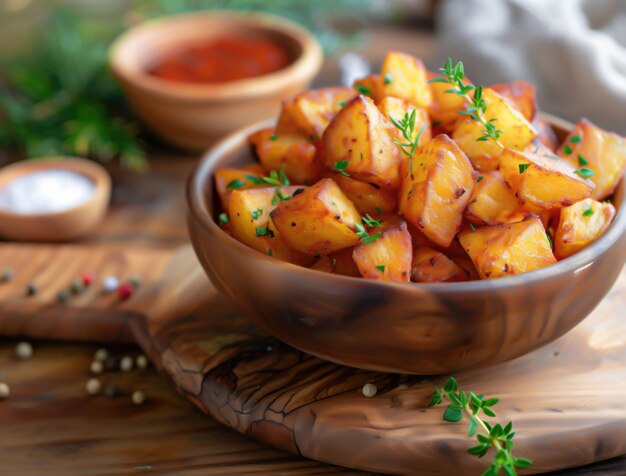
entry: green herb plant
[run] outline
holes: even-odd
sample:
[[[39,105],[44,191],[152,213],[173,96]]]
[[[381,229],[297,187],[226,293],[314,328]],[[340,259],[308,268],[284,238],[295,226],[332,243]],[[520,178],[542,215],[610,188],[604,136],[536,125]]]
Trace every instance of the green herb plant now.
[[[501,472],[508,476],[515,476],[518,469],[529,467],[533,463],[527,458],[517,458],[512,455],[514,434],[512,421],[504,426],[498,423],[493,425],[486,421],[484,417],[495,417],[497,413],[491,408],[499,402],[499,398],[486,398],[482,395],[477,395],[472,392],[467,393],[459,389],[457,381],[454,377],[450,377],[441,388],[436,387],[430,403],[431,407],[443,403],[444,399],[450,402],[443,413],[443,420],[450,422],[460,422],[464,416],[469,419],[468,432],[468,437],[476,437],[478,444],[468,449],[468,453],[482,458],[491,450],[495,450],[495,454],[491,464],[483,474],[483,476],[498,476]]]
[[[29,158],[54,155],[72,155],[90,157],[106,162],[118,158],[123,165],[136,170],[144,169],[147,163],[138,136],[138,128],[129,117],[122,95],[107,71],[106,58],[108,40],[92,34],[82,25],[77,16],[65,11],[56,10],[51,14],[40,45],[32,56],[18,61],[6,72],[7,82],[0,84],[0,105],[4,118],[0,123],[0,147],[16,151],[18,156]]]
[[[399,146],[404,154],[409,157],[412,158],[419,143],[422,134],[426,126],[424,126],[415,134],[415,125],[417,110],[413,108],[410,113],[406,112],[401,120],[397,120],[389,116],[390,120],[395,127],[400,130],[404,141],[395,139],[394,143]]]
[[[487,106],[483,96],[483,87],[479,85],[475,86],[471,84],[464,84],[463,80],[465,79],[463,63],[460,61],[453,66],[449,57],[445,65],[440,71],[444,77],[433,78],[428,82],[435,83],[447,83],[451,85],[451,88],[445,92],[455,94],[464,98],[470,105],[464,110],[457,111],[460,115],[465,115],[482,124],[484,128],[481,132],[482,135],[475,140],[479,141],[484,141],[493,140],[501,149],[505,149],[499,139],[503,131],[497,128],[495,124],[496,118],[487,120],[485,116]],[[473,91],[473,95],[469,94]]]

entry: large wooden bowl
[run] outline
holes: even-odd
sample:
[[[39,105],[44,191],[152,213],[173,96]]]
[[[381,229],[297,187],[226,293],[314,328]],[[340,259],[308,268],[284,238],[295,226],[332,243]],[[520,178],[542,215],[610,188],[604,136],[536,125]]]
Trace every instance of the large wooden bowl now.
[[[262,125],[257,124],[233,134],[207,152],[188,183],[189,227],[193,245],[201,263],[215,285],[245,308],[255,322],[286,343],[321,358],[359,368],[392,372],[422,374],[443,374],[493,364],[515,358],[554,340],[574,327],[593,310],[614,283],[626,258],[626,208],[623,204],[626,186],[622,179],[614,198],[618,212],[612,225],[598,241],[569,258],[548,267],[524,274],[499,279],[456,283],[408,284],[377,282],[320,272],[282,262],[253,250],[223,232],[214,220],[216,202],[212,175],[217,167],[246,164],[254,159],[246,138]],[[561,140],[571,125],[555,119],[550,119]]]
[[[282,99],[290,98],[308,86],[321,67],[323,57],[321,47],[311,34],[293,22],[269,14],[216,11],[208,11],[177,15],[144,23],[126,32],[112,45],[109,56],[110,67],[137,113],[144,123],[162,139],[178,147],[191,151],[202,151],[216,140],[250,123],[277,116]],[[150,75],[148,71],[161,59],[185,48],[189,43],[213,38],[223,35],[256,38],[269,38],[281,45],[290,54],[292,61],[287,67],[267,75],[218,84],[174,83]]]

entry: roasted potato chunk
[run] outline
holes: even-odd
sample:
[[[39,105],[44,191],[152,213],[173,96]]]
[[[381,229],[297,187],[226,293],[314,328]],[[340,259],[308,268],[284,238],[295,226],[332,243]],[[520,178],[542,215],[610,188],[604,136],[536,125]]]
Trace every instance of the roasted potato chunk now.
[[[361,277],[360,273],[354,261],[352,256],[354,248],[347,248],[336,253],[318,258],[311,268],[321,271],[341,275],[355,277]]]
[[[544,228],[539,218],[535,217],[520,222],[514,223],[481,227],[474,230],[465,231],[459,234],[459,240],[472,260],[481,278],[487,279],[523,273],[544,267],[556,262]]]
[[[592,170],[594,174],[589,178],[596,185],[590,197],[600,201],[610,196],[614,191],[626,168],[626,138],[620,136],[601,129],[584,118],[577,123],[576,127],[558,150],[558,155],[566,160],[576,167],[580,167]]]
[[[286,242],[293,248],[310,256],[316,256],[327,255],[345,248],[353,246],[359,241],[355,224],[361,224],[361,217],[353,204],[332,179],[323,179],[300,194],[293,196],[290,200],[282,201],[271,213],[273,222]]]
[[[447,92],[451,87],[450,83],[435,82],[429,83],[433,100],[428,110],[429,114],[433,121],[433,127],[437,126],[447,132],[451,132],[459,116],[458,110],[465,110],[467,102],[465,98],[456,94]],[[427,72],[428,80],[441,77],[443,76],[438,73]],[[466,77],[463,81],[463,85],[472,84]],[[470,93],[470,96],[474,94]]]
[[[293,107],[290,112],[300,131],[306,136],[310,136],[314,139],[320,137],[331,121],[342,108],[346,104],[350,101],[358,94],[355,89],[347,87],[331,87],[314,90],[305,91],[294,98]]]
[[[447,136],[442,134],[434,138],[426,145],[418,148],[414,156],[405,168],[400,196],[399,208],[409,222],[420,230],[432,242],[443,247],[449,247],[459,228],[465,208],[469,202],[475,185],[476,174],[470,161],[456,143]]]
[[[231,193],[235,190],[242,190],[252,188],[264,187],[266,185],[259,185],[253,180],[248,180],[246,176],[260,178],[264,176],[264,169],[258,164],[252,164],[242,169],[230,168],[223,168],[217,169],[214,175],[216,188],[223,210],[229,211],[229,201]]]
[[[411,236],[408,231],[406,222],[400,219],[396,219],[391,222],[383,223],[380,229],[376,228],[372,230],[370,236],[380,233],[380,237],[372,241],[363,241],[354,248],[353,258],[362,277],[375,280],[401,282],[408,282],[410,277],[412,254],[412,247]]]
[[[397,191],[383,188],[379,186],[359,181],[347,176],[338,173],[333,177],[346,196],[350,199],[361,214],[368,213],[372,215],[384,213],[388,213],[394,211],[397,205]]]
[[[475,225],[492,225],[506,223],[510,221],[510,217],[520,208],[520,202],[513,191],[498,171],[493,171],[489,172],[485,172],[478,176],[476,185],[466,210],[466,218]]]
[[[527,121],[532,123],[535,118],[537,112],[536,89],[534,85],[526,81],[516,81],[518,82],[496,84],[489,87],[505,98],[523,114]]]
[[[306,131],[299,127],[294,117],[295,98],[290,98],[282,102],[280,114],[277,123],[275,132],[278,134],[306,134]]]
[[[482,94],[486,105],[485,120],[495,119],[495,124],[497,128],[503,131],[499,139],[500,142],[505,148],[519,150],[525,149],[531,142],[536,135],[534,128],[517,109],[501,96],[490,88],[484,88]],[[458,119],[454,127],[452,137],[459,146],[467,155],[477,169],[483,171],[496,170],[499,165],[499,158],[503,151],[493,140],[480,141],[476,140],[481,137],[484,127],[480,122],[474,121],[470,116],[463,116]]]
[[[558,145],[558,140],[556,135],[554,131],[548,122],[540,117],[536,117],[533,122],[533,126],[537,132],[537,135],[534,140],[533,143],[538,146],[542,146],[552,153],[556,152]]]
[[[272,170],[278,171],[284,166],[284,170],[288,178],[295,183],[312,184],[320,178],[324,166],[317,157],[315,146],[305,137],[298,134],[278,134],[272,128],[259,131],[250,137],[250,141],[255,147],[256,153],[262,165],[268,172]]]
[[[411,280],[415,282],[422,282],[426,283],[439,282],[455,282],[467,280],[469,273],[459,266],[444,254],[430,247],[424,246],[419,246],[413,252],[413,258],[411,268]]]
[[[427,77],[427,72],[422,62],[415,57],[402,53],[391,51],[386,56],[380,74],[381,81],[380,85],[381,97],[390,96],[407,100],[417,106],[423,108],[427,108],[432,102],[432,96]]]
[[[270,212],[276,207],[276,188],[271,188],[261,188],[242,190],[234,190],[231,195],[229,206],[229,224],[233,237],[256,250],[292,262],[292,251],[281,240],[269,224]],[[292,186],[279,188],[281,196],[289,196],[302,187]]]
[[[503,177],[523,202],[541,209],[559,208],[568,206],[591,195],[594,187],[593,183],[577,175],[574,168],[566,162],[545,154],[506,150],[500,158],[501,164],[500,170]]]
[[[414,140],[420,133],[418,145],[422,145],[428,142],[432,139],[432,134],[430,122],[428,114],[425,109],[416,108],[413,104],[406,100],[393,97],[387,97],[382,100],[378,106],[384,116],[391,121],[394,120],[399,123],[407,113],[410,115],[415,109],[416,113],[416,117],[413,135]],[[405,142],[401,131],[395,127],[395,137],[398,141]]]
[[[593,242],[602,236],[611,223],[615,215],[616,211],[613,205],[609,203],[604,203],[588,198],[565,208],[561,209],[559,224],[555,232],[554,243],[556,257],[562,259],[572,255]]]
[[[388,188],[399,188],[401,181],[400,169],[402,162],[402,153],[399,147],[394,143],[395,133],[395,128],[383,115],[374,104],[372,100],[363,96],[358,96],[342,109],[329,125],[323,135],[324,156],[327,169],[340,170],[358,180]]]

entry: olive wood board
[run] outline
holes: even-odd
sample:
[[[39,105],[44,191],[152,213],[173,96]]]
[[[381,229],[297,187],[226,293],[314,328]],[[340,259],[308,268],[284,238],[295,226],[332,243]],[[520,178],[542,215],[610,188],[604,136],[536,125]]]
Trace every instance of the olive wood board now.
[[[127,341],[134,337],[161,370],[191,402],[223,424],[288,452],[350,468],[389,473],[427,475],[478,475],[489,462],[465,454],[472,441],[466,436],[466,424],[444,423],[441,408],[427,408],[434,386],[442,383],[446,377],[408,376],[362,371],[322,361],[282,344],[256,329],[234,304],[218,293],[204,275],[190,247],[172,250],[131,251],[85,246],[0,245],[0,266],[13,266],[17,272],[13,281],[0,285],[0,335],[77,340]],[[583,323],[554,343],[511,362],[457,374],[461,388],[500,398],[497,421],[513,421],[516,429],[515,454],[532,458],[535,464],[523,474],[532,474],[585,465],[626,454],[626,269],[622,272],[615,286],[598,307]],[[97,285],[62,306],[53,300],[57,290],[85,270],[99,274],[141,274],[144,282],[130,299],[122,302],[99,291]],[[23,291],[30,270],[39,277],[41,291],[35,297],[25,297]],[[379,391],[373,399],[362,396],[363,384],[374,383]]]

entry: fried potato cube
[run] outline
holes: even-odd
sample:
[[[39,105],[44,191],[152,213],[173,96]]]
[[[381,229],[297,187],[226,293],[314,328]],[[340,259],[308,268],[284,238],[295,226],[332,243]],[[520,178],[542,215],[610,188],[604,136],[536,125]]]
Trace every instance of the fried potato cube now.
[[[337,173],[333,178],[345,194],[353,203],[357,209],[362,214],[368,213],[372,215],[391,212],[395,210],[397,205],[397,191],[389,189],[382,188],[378,185],[362,182],[350,177]]]
[[[400,148],[394,143],[395,133],[395,128],[383,115],[374,104],[372,100],[363,96],[358,96],[340,111],[327,128],[322,137],[326,167],[331,170],[340,170],[358,180],[368,183],[373,183],[382,187],[395,189],[399,188],[401,181],[401,165],[403,160]]]
[[[234,190],[242,190],[252,188],[256,188],[266,186],[257,184],[254,180],[248,180],[247,176],[253,177],[258,179],[264,176],[264,169],[258,164],[252,164],[242,169],[236,168],[223,168],[217,169],[214,175],[215,185],[223,210],[229,211],[229,202],[230,196]]]
[[[381,94],[381,79],[379,75],[369,75],[355,81],[354,84],[355,90],[369,97],[377,103],[382,99]]]
[[[432,242],[443,247],[449,247],[460,226],[464,211],[470,200],[475,184],[476,173],[466,155],[448,136],[443,134],[434,138],[424,146],[418,148],[414,156],[405,168],[400,196],[399,208],[408,222],[415,226]]]
[[[534,128],[517,109],[501,96],[490,88],[484,88],[482,94],[486,105],[485,120],[495,119],[494,123],[497,128],[503,131],[499,139],[500,143],[506,148],[510,149],[521,150],[527,147],[536,135]],[[499,158],[503,151],[493,140],[477,141],[482,135],[484,125],[468,116],[463,116],[458,119],[454,127],[452,137],[459,146],[467,155],[478,170],[485,171],[498,169]]]
[[[501,175],[499,171],[485,172],[478,176],[477,182],[466,210],[466,219],[476,225],[495,225],[509,222],[511,217],[521,206],[518,199],[513,191]]]
[[[360,273],[354,261],[352,256],[354,248],[347,248],[327,256],[321,256],[310,268],[321,271],[335,274],[356,277],[361,277]]]
[[[277,252],[285,247],[279,241],[279,238],[269,243],[268,240],[276,237],[274,232],[269,225],[270,212],[275,208],[277,203],[275,187],[267,187],[243,190],[234,190],[231,195],[229,206],[229,220],[232,236],[248,246],[260,252],[268,254],[268,249],[272,248],[271,243],[275,245],[277,257],[285,258],[287,254]],[[304,187],[291,186],[279,188],[281,196],[291,196],[295,191]]]
[[[592,170],[594,174],[589,178],[596,186],[590,197],[596,200],[604,200],[612,194],[623,175],[626,168],[626,138],[620,136],[601,129],[584,118],[578,122],[575,129],[564,142],[558,151],[558,155],[577,167],[582,167]]]
[[[411,115],[414,109],[416,116],[413,134],[414,139],[420,134],[418,145],[422,145],[428,142],[432,139],[432,133],[429,115],[425,109],[417,108],[409,101],[393,97],[386,97],[379,103],[378,107],[383,115],[393,123],[392,119],[399,123],[403,118],[407,114]],[[406,142],[399,129],[395,127],[395,138],[399,141]]]
[[[504,178],[515,192],[518,198],[526,204],[543,209],[560,208],[568,206],[591,195],[594,187],[593,183],[577,175],[574,168],[569,164],[553,156],[545,154],[506,150],[501,157],[501,165],[500,170]]]
[[[295,119],[294,111],[295,105],[295,98],[291,98],[283,101],[281,107],[281,111],[277,123],[275,132],[278,134],[307,134],[298,124]]]
[[[311,90],[301,93],[294,98],[293,107],[290,112],[294,120],[302,133],[315,139],[321,136],[331,121],[342,108],[358,94],[355,89],[348,87],[330,87],[315,90]]]
[[[268,172],[272,170],[279,171],[284,164],[284,172],[290,180],[299,184],[311,184],[319,179],[323,169],[323,165],[317,157],[315,146],[304,136],[297,134],[278,134],[273,129],[269,128],[258,131],[248,139],[255,147],[256,153],[262,165]]]
[[[556,262],[544,228],[539,218],[533,217],[520,222],[482,227],[472,230],[465,231],[459,234],[459,240],[472,260],[482,280],[523,273],[544,267]]]
[[[558,145],[558,140],[556,135],[553,129],[549,123],[544,119],[540,117],[536,117],[533,122],[533,126],[537,132],[537,135],[534,140],[533,143],[538,146],[542,146],[552,153],[556,152]]]
[[[429,83],[433,99],[428,111],[434,124],[446,131],[451,132],[455,123],[459,117],[458,110],[466,110],[467,101],[465,98],[456,94],[445,92],[453,88],[449,83],[437,82]],[[427,76],[428,80],[444,77],[440,73],[427,72]],[[471,83],[466,77],[462,84],[467,85]],[[471,97],[474,92],[470,92]]]
[[[464,281],[468,279],[468,272],[449,258],[443,253],[427,246],[418,246],[413,252],[413,258],[411,268],[411,280],[415,282],[453,282]]]
[[[526,81],[516,81],[518,82],[494,84],[489,87],[505,98],[523,114],[527,121],[532,123],[537,113],[536,88],[533,84]]]
[[[354,248],[353,258],[360,273],[363,278],[385,281],[408,282],[410,278],[412,255],[412,240],[405,221],[400,219],[396,219],[389,223],[383,223],[379,231],[375,227],[370,233],[370,237],[379,232],[381,236],[373,241],[361,242]]]
[[[611,204],[601,202],[588,198],[561,210],[559,223],[556,229],[554,239],[555,253],[558,259],[562,259],[572,255],[593,242],[602,236],[611,223],[616,213],[615,207]]]
[[[327,255],[345,248],[353,246],[359,241],[355,224],[361,224],[361,217],[353,204],[332,179],[323,179],[303,192],[286,201],[282,201],[271,214],[274,223],[287,243],[293,248],[310,256],[316,256]]]
[[[421,60],[410,55],[393,51],[389,51],[386,56],[380,73],[381,81],[380,89],[382,97],[390,96],[405,99],[417,106],[423,108],[427,108],[432,102],[432,96],[427,77],[427,72]]]

